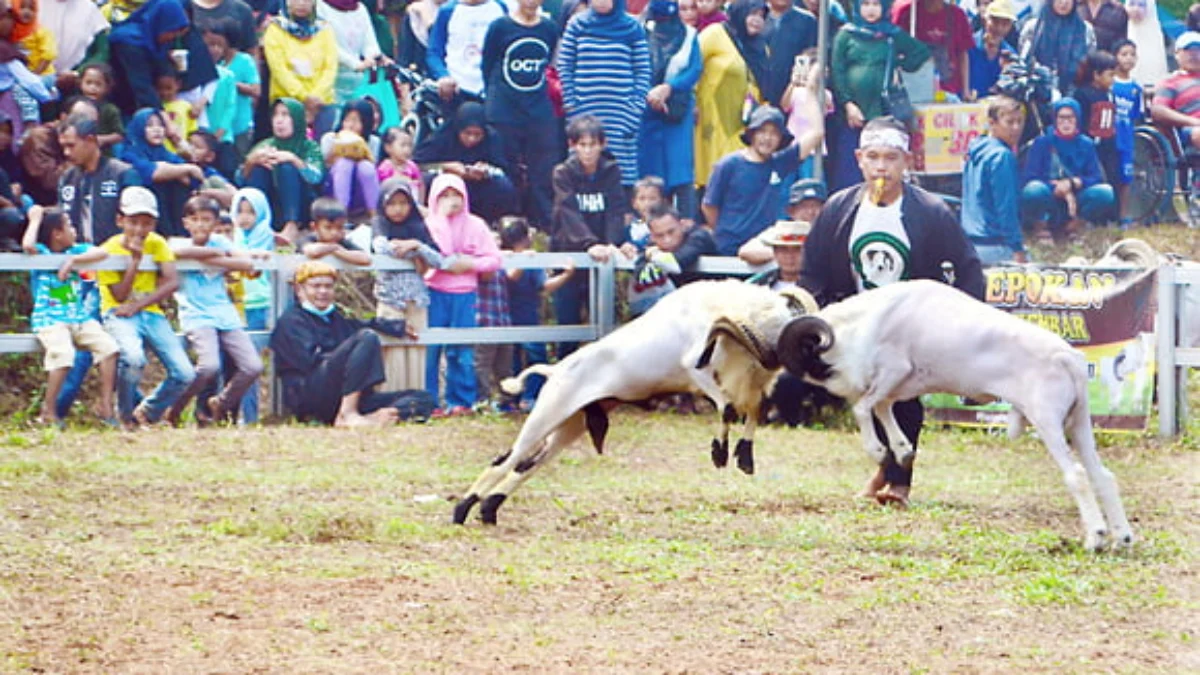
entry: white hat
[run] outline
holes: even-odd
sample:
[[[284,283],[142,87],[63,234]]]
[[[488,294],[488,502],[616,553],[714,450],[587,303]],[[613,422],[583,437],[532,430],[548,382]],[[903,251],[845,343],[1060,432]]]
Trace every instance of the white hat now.
[[[791,246],[796,247],[805,245],[805,241],[811,230],[811,224],[803,221],[789,221],[780,221],[770,228],[763,232],[759,239],[768,246],[776,247],[781,246]]]
[[[127,216],[146,214],[159,218],[159,213],[156,195],[147,188],[139,186],[129,186],[122,191],[119,204],[119,214]]]

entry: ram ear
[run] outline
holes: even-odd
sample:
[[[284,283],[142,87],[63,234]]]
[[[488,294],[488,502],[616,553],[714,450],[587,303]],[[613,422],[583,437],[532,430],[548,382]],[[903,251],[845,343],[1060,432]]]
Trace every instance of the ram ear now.
[[[739,345],[753,356],[765,369],[774,370],[780,367],[778,356],[767,340],[762,337],[753,327],[746,324],[737,322],[726,317],[720,317],[713,322],[706,340],[706,345],[696,367],[701,368],[707,366],[711,359],[716,343],[717,338],[724,335]]]
[[[835,339],[833,329],[826,321],[815,316],[802,316],[793,320],[786,325],[780,336],[776,349],[783,366],[794,375],[801,377],[808,375],[818,379],[824,379],[829,376],[830,368],[820,357],[834,345]]]

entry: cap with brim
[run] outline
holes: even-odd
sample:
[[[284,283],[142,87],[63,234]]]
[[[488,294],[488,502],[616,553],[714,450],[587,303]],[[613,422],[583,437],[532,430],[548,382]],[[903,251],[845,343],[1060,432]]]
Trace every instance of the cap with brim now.
[[[761,105],[753,111],[747,124],[740,137],[744,144],[750,145],[753,133],[767,124],[775,124],[783,136],[780,147],[785,147],[791,144],[795,137],[787,130],[785,119],[782,112],[778,109],[770,105]]]
[[[1179,50],[1183,50],[1200,47],[1200,32],[1190,31],[1186,31],[1179,36],[1175,42],[1175,48]]]
[[[1017,17],[1015,8],[1010,0],[993,0],[988,6],[986,13],[986,17],[1016,21]]]
[[[824,182],[813,178],[799,179],[794,183],[789,190],[788,205],[796,205],[808,199],[817,199],[823,202],[827,199],[827,190]]]
[[[329,277],[335,279],[339,276],[337,269],[326,263],[319,261],[306,261],[297,267],[295,274],[295,283],[302,284],[308,280],[317,277]]]
[[[811,224],[803,221],[780,221],[760,235],[760,240],[766,245],[774,247],[796,247],[803,246],[811,230]]]
[[[158,218],[159,214],[157,199],[153,192],[143,186],[129,186],[122,191],[119,203],[119,214],[127,216],[148,215]]]

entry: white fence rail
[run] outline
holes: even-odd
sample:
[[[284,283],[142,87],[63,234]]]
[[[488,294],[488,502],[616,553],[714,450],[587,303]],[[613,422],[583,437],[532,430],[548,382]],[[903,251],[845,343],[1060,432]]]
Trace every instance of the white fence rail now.
[[[1186,429],[1188,414],[1188,373],[1191,368],[1200,369],[1200,349],[1179,346],[1179,326],[1184,324],[1183,308],[1187,306],[1181,299],[1191,286],[1200,286],[1200,269],[1186,269],[1167,264],[1159,267],[1157,279],[1158,288],[1156,329],[1158,333],[1157,340],[1159,431],[1160,437],[1174,436]]]

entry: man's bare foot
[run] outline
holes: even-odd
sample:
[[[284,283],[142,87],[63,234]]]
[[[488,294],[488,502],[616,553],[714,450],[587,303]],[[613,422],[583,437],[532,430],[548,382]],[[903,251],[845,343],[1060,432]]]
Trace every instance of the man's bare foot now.
[[[380,426],[380,422],[368,416],[364,416],[360,414],[341,414],[334,420],[334,426],[341,428],[356,428]]]
[[[385,425],[395,423],[399,418],[399,411],[392,407],[383,407],[365,416],[369,419],[375,420],[381,425]]]
[[[863,489],[858,495],[860,498],[869,499],[876,498],[878,493],[885,487],[886,483],[884,471],[882,467],[878,467],[876,473],[868,480]]]
[[[146,429],[150,428],[152,424],[148,417],[145,408],[140,405],[136,407],[132,413],[133,423],[134,428],[141,428]]]
[[[882,505],[891,506],[902,510],[907,509],[910,486],[904,485],[889,485],[875,494],[875,498],[878,503]]]

